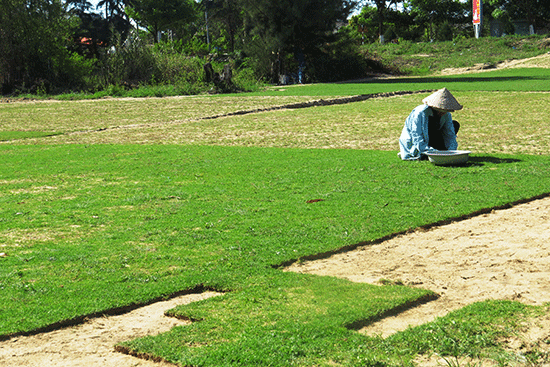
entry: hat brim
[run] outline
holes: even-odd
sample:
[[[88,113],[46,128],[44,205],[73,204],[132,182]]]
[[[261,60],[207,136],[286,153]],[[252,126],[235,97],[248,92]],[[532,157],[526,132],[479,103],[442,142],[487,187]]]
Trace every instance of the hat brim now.
[[[458,110],[462,110],[463,106],[459,104],[455,97],[445,88],[444,88],[437,91],[431,95],[422,100],[423,103],[431,107],[441,110],[450,112]]]

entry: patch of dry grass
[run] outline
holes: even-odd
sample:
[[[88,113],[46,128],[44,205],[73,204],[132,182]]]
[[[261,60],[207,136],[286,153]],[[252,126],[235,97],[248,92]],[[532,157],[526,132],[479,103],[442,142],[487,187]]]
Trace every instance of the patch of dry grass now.
[[[273,97],[254,97],[238,96],[190,96],[140,99],[130,98],[72,101],[25,101],[5,103],[0,104],[0,131],[46,131],[67,133],[74,132],[85,132],[127,126],[138,126],[179,121],[195,120],[203,117],[222,115],[243,110],[252,110],[312,100],[312,97],[289,96]]]
[[[398,150],[397,141],[405,119],[427,94],[410,95],[370,99],[365,101],[339,105],[294,109],[273,110],[242,115],[221,116],[225,113],[295,103],[296,98],[266,97],[247,97],[242,100],[233,97],[215,98],[181,98],[123,101],[106,106],[102,101],[88,102],[100,104],[95,110],[106,109],[113,121],[123,108],[124,114],[137,116],[133,123],[103,130],[88,131],[90,117],[86,114],[80,115],[84,122],[73,133],[45,138],[28,139],[16,143],[47,144],[69,143],[96,144],[181,144],[309,148]],[[550,103],[550,93],[540,92],[459,92],[454,95],[466,108],[453,114],[453,118],[462,123],[459,135],[459,148],[471,150],[478,153],[512,153],[547,154],[550,143],[550,131],[545,127],[550,119],[550,111],[546,108]],[[220,117],[209,119],[203,117],[214,116],[213,112]]]
[[[81,238],[84,235],[80,226],[72,225],[74,226],[56,227],[49,227],[17,229],[12,229],[0,232],[0,235],[3,239],[0,245],[1,252],[13,252],[13,248],[26,248],[26,251],[17,250],[17,253],[31,253],[35,250],[31,249],[39,244],[50,242],[60,243],[64,241],[74,242]]]
[[[444,69],[439,72],[435,73],[435,75],[451,75],[471,73],[477,73],[496,70],[495,68],[499,69],[514,68],[550,68],[550,52],[545,54],[525,59],[515,59],[507,60],[497,64],[497,65],[481,63],[473,66],[458,68],[450,68]]]
[[[547,107],[550,103],[550,93],[544,92],[481,92],[477,94],[470,93],[462,94],[458,93],[457,97],[465,106],[464,110],[458,112],[454,115],[461,123],[461,129],[459,133],[461,148],[477,152],[500,153],[549,154],[548,148],[550,144],[550,132],[547,127],[550,116],[550,112]]]

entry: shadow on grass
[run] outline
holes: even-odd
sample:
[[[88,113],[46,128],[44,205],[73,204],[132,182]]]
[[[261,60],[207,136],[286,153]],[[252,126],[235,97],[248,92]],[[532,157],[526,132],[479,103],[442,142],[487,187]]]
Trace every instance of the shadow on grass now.
[[[490,156],[476,156],[474,157],[470,157],[468,161],[463,165],[466,166],[483,166],[483,165],[488,163],[495,164],[506,164],[519,162],[522,160],[511,158],[501,158]]]
[[[480,167],[486,164],[507,164],[521,162],[521,160],[512,158],[501,158],[490,156],[477,156],[475,157],[469,157],[468,161],[464,163],[453,164],[445,165],[448,167],[473,167],[477,166]]]
[[[440,167],[464,167],[483,166],[488,163],[495,164],[505,164],[521,162],[521,160],[513,158],[501,158],[490,156],[477,156],[473,157],[469,157],[468,162],[453,164],[443,165]],[[421,158],[421,160],[427,161],[428,157],[424,154]]]
[[[526,81],[539,80],[543,79],[538,77],[518,76],[500,76],[502,77],[494,76],[463,76],[447,77],[443,76],[441,77],[423,77],[401,78],[376,79],[376,82],[382,84],[404,84],[441,83],[464,82],[497,82],[520,81]]]
[[[378,314],[374,317],[366,319],[357,320],[353,322],[344,326],[348,329],[358,331],[365,327],[383,319],[399,315],[399,314],[411,309],[435,300],[439,299],[441,295],[434,293],[429,293],[424,296],[417,299],[413,301],[402,304],[396,307],[386,311]]]

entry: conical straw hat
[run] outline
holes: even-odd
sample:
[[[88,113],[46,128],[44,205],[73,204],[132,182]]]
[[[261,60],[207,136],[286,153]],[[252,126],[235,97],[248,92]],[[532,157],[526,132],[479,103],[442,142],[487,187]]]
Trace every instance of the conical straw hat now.
[[[448,89],[444,88],[439,90],[421,101],[431,107],[439,109],[449,111],[453,111],[460,110],[464,107],[458,103],[458,102]]]

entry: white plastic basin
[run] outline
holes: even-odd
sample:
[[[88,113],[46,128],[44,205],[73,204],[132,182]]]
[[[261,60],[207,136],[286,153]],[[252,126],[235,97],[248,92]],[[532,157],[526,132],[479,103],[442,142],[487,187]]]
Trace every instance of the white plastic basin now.
[[[448,151],[441,151],[425,153],[428,157],[430,162],[436,165],[457,165],[462,164],[468,161],[471,151],[461,150],[450,150]]]

